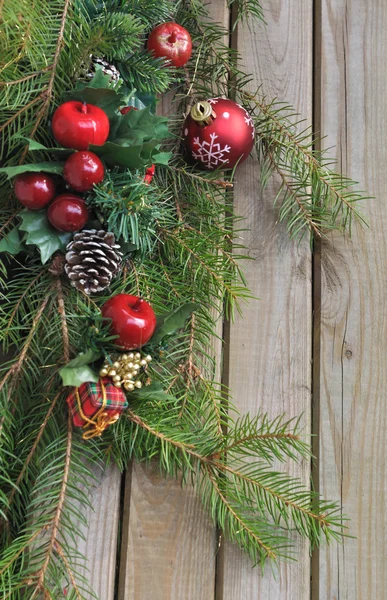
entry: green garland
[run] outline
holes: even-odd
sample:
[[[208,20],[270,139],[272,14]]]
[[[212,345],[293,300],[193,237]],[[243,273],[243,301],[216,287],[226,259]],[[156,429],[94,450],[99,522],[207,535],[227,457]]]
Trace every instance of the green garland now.
[[[194,481],[217,526],[250,555],[253,564],[293,556],[293,542],[288,532],[294,529],[317,547],[323,540],[341,539],[345,531],[338,504],[322,500],[301,482],[273,468],[274,461],[297,460],[310,457],[309,445],[302,441],[299,421],[289,421],[281,416],[271,422],[265,415],[237,417],[223,387],[214,380],[216,358],[210,344],[219,319],[230,316],[241,300],[250,297],[238,262],[243,258],[238,241],[239,219],[232,214],[232,182],[187,166],[180,152],[181,116],[168,119],[154,115],[155,95],[173,88],[175,113],[182,115],[195,99],[226,95],[240,101],[253,116],[264,184],[272,173],[279,173],[283,184],[277,198],[281,220],[286,220],[291,235],[321,235],[323,228],[348,228],[362,194],[353,190],[353,182],[329,170],[327,158],[314,150],[309,130],[299,134],[289,107],[266,101],[262,95],[245,92],[249,77],[239,69],[237,54],[222,44],[225,31],[210,20],[201,2],[185,0],[172,5],[168,0],[124,1],[63,0],[7,1],[1,4],[0,69],[1,193],[1,272],[4,291],[0,312],[1,341],[6,358],[0,370],[0,589],[2,598],[36,597],[42,592],[53,598],[61,598],[60,582],[65,578],[76,597],[83,597],[90,586],[77,572],[79,561],[74,539],[77,534],[72,502],[89,503],[82,484],[92,478],[89,465],[113,459],[122,470],[131,458],[148,461],[156,456],[164,473]],[[69,151],[55,147],[48,122],[56,106],[73,97],[101,106],[109,116],[114,136],[105,146],[93,148],[110,168],[106,177],[86,198],[102,228],[114,232],[124,253],[124,267],[107,292],[90,298],[71,287],[56,263],[71,236],[53,231],[43,212],[20,211],[9,180],[19,172],[33,169],[60,174]],[[146,349],[153,355],[152,385],[128,394],[129,410],[100,437],[85,442],[66,415],[66,385],[77,385],[100,367],[100,359],[117,351],[99,309],[111,295],[123,292],[141,295],[151,303],[159,317],[159,328]],[[157,23],[174,19],[191,32],[195,55],[185,69],[171,71],[143,49],[145,37]],[[85,78],[91,66],[91,56],[109,59],[121,72],[122,82],[114,84],[98,70],[92,80]],[[258,1],[252,0],[234,6],[235,19],[263,16]],[[151,185],[143,184],[144,169],[154,162],[157,174]],[[129,102],[141,109],[122,116],[117,109]]]

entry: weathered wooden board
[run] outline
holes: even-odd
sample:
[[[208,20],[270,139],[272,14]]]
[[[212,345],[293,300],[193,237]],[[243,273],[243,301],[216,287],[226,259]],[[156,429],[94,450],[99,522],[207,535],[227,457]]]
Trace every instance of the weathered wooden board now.
[[[122,528],[122,543],[118,600],[213,600],[215,591],[215,575],[217,544],[217,533],[193,488],[189,486],[182,489],[179,481],[164,480],[156,469],[137,464],[132,466],[127,479]],[[228,28],[229,14],[226,0],[214,0],[209,6],[212,17]],[[162,114],[168,114],[170,107],[168,95],[162,101]],[[218,340],[214,340],[214,352],[218,353],[220,365],[221,344]],[[218,335],[222,333],[222,325],[220,321]]]
[[[81,573],[90,583],[93,590],[101,600],[113,600],[117,571],[116,567],[117,547],[117,540],[120,512],[120,484],[121,474],[115,466],[111,465],[103,472],[96,467],[92,469],[98,483],[93,484],[90,488],[89,498],[94,510],[87,510],[88,527],[86,529],[83,524],[79,523],[80,534],[78,539],[77,550],[87,558],[86,568]]]
[[[387,5],[384,0],[343,2],[339,0],[322,0],[321,5],[321,96],[322,100],[321,131],[327,137],[326,146],[337,145],[338,166],[357,180],[377,199],[366,202],[365,211],[369,218],[370,230],[354,231],[352,242],[335,235],[322,250],[321,299],[320,424],[320,489],[327,496],[341,499],[343,510],[351,518],[350,531],[358,539],[348,539],[341,549],[334,545],[328,550],[320,552],[320,561],[315,574],[319,600],[385,600],[387,584],[387,534],[384,520],[387,492],[387,469],[385,444],[387,380],[387,355],[385,351],[387,303],[386,180],[385,174],[387,125],[384,95],[387,85],[387,74],[383,59],[387,51]]]
[[[272,208],[276,185],[270,186],[263,194],[260,190],[258,161],[251,158],[237,169],[235,190],[235,212],[247,218],[243,224],[248,230],[243,237],[253,261],[247,261],[245,265],[249,287],[260,300],[250,302],[243,310],[243,318],[237,318],[230,331],[229,364],[229,383],[234,401],[240,411],[256,414],[260,407],[273,417],[285,411],[290,417],[305,412],[304,421],[308,435],[311,400],[311,259],[308,243],[300,245],[289,241],[289,236],[282,226],[277,224],[277,212]],[[262,83],[267,95],[292,102],[307,119],[311,122],[312,80],[312,3],[296,0],[289,2],[276,0],[264,2],[267,27],[256,24],[238,26],[237,45],[247,71],[254,74],[252,89]],[[307,543],[300,542],[299,547],[300,563],[282,566],[276,581],[268,568],[263,578],[260,569],[253,570],[249,561],[238,549],[226,543],[223,548],[216,596],[220,600],[309,600],[310,574]],[[305,463],[291,470],[308,482],[309,465]]]

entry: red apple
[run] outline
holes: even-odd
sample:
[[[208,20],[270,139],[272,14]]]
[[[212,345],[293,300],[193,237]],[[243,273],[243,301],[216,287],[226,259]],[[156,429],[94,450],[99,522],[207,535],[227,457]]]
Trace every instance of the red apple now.
[[[103,145],[108,138],[110,127],[109,120],[105,112],[100,108],[91,104],[83,103],[79,101],[68,101],[58,107],[53,116],[52,123],[52,128],[53,134],[58,143],[67,148],[72,148],[82,150],[88,149],[89,144]]]
[[[39,210],[46,206],[51,201],[55,194],[56,188],[53,178],[43,173],[27,172],[19,175],[15,178],[14,189],[15,195],[22,205],[31,210]]]
[[[120,347],[127,350],[139,348],[147,343],[154,333],[156,326],[156,316],[151,306],[144,300],[138,297],[126,294],[119,294],[114,296],[102,306],[102,317],[111,319],[111,333],[119,336],[114,342]]]
[[[171,64],[176,67],[180,67],[186,64],[191,55],[192,49],[192,43],[190,35],[186,29],[174,22],[168,22],[159,25],[150,33],[147,44],[147,48],[157,57],[163,57],[170,60]]]
[[[63,172],[63,176],[67,183],[75,190],[79,192],[84,192],[92,189],[94,185],[99,183],[104,179],[105,171],[103,164],[99,157],[95,154],[89,151],[78,151],[71,155],[65,162]]]
[[[89,216],[89,212],[83,199],[76,195],[68,193],[57,196],[49,207],[47,213],[48,219],[53,226],[60,231],[65,232],[74,232],[83,228],[87,223]]]

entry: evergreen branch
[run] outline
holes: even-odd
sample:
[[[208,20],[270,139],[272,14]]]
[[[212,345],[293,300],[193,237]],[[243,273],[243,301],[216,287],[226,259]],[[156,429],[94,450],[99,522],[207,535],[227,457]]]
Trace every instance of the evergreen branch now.
[[[63,350],[63,359],[64,365],[68,363],[70,359],[70,355],[69,338],[64,301],[62,284],[59,277],[58,278],[56,284],[57,288],[58,304],[58,309],[60,316],[61,324],[62,328]]]
[[[30,283],[25,289],[19,298],[15,305],[15,307],[12,312],[4,332],[4,338],[7,337],[9,331],[11,327],[13,321],[19,310],[22,303],[32,288],[37,282],[43,274],[43,271],[39,271],[36,277],[34,277]]]
[[[12,490],[10,494],[8,502],[8,506],[10,506],[21,482],[35,453],[45,429],[47,424],[62,393],[62,391],[59,391],[52,401],[44,419],[40,426],[38,433],[36,437],[29,453],[17,478],[15,485]]]
[[[37,574],[38,580],[35,590],[38,591],[43,588],[46,573],[56,542],[65,499],[70,467],[72,440],[72,421],[70,411],[68,412],[67,427],[67,442],[64,468],[61,487],[55,514],[52,520],[52,531],[50,541],[47,549],[45,552],[45,559],[41,568]]]
[[[206,465],[205,469],[214,488],[219,497],[230,513],[236,520],[241,528],[246,531],[249,536],[262,548],[268,558],[276,560],[277,556],[275,552],[266,544],[262,541],[252,529],[248,527],[246,523],[237,513],[233,508],[221,491],[216,481],[216,478],[209,465]]]
[[[82,600],[82,596],[80,592],[76,582],[75,577],[72,571],[68,560],[67,559],[60,543],[56,540],[55,545],[55,549],[57,553],[58,553],[63,562],[65,566],[65,568],[70,580],[74,591],[75,591],[77,599]]]

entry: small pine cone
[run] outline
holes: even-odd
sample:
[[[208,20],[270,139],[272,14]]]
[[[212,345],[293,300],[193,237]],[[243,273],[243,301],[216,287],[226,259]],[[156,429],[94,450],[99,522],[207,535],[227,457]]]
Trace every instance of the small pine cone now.
[[[102,291],[110,285],[112,279],[117,273],[120,267],[122,256],[119,245],[115,243],[115,237],[113,233],[100,230],[84,230],[75,234],[72,241],[67,246],[65,271],[70,280],[72,286],[82,291],[88,295]]]
[[[110,82],[117,83],[121,79],[121,75],[117,68],[113,65],[100,58],[92,57],[92,61],[90,69],[86,75],[86,77],[92,79],[96,73],[97,67],[100,67],[104,74],[110,76]]]

